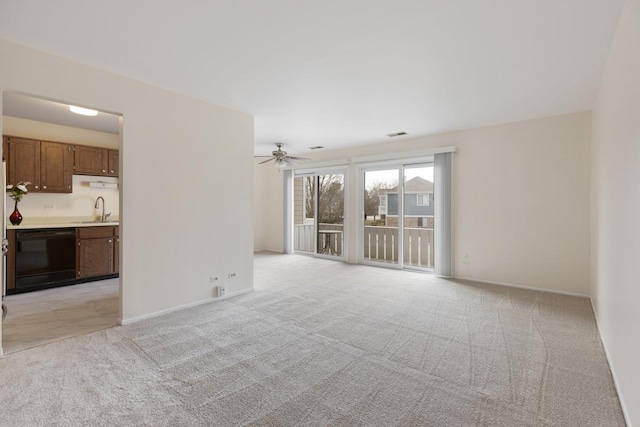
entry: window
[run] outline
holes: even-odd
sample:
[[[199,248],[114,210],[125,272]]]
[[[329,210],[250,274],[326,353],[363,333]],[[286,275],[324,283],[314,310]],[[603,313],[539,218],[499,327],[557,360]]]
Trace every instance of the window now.
[[[429,206],[429,195],[428,193],[424,194],[425,193],[421,194],[417,194],[417,206]]]
[[[382,195],[380,196],[379,197],[379,201],[380,200],[378,208],[378,215],[386,215],[387,213],[387,195]]]

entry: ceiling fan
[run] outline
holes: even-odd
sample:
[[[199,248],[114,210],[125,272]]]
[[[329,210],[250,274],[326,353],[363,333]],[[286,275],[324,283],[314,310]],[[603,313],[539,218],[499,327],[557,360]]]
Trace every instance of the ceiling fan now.
[[[291,156],[287,155],[287,152],[282,150],[284,143],[275,143],[277,150],[272,151],[272,157],[266,160],[259,163],[260,164],[264,164],[275,160],[274,166],[279,169],[283,168],[290,165],[294,165],[300,162],[312,161],[308,158]]]

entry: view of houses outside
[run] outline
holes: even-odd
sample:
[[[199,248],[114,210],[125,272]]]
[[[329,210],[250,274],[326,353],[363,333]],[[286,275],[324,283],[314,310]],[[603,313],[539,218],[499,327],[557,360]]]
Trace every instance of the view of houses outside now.
[[[401,256],[403,266],[431,269],[434,265],[433,239],[434,217],[433,169],[431,164],[404,166],[404,184],[399,186],[400,169],[396,168],[385,170],[366,171],[364,183],[364,233],[363,250],[365,260],[394,264],[398,264]],[[294,250],[331,256],[342,256],[344,244],[344,174],[336,173],[294,177]],[[399,200],[404,200],[402,238],[399,239]],[[315,218],[319,221],[316,227]]]
[[[398,264],[399,255],[399,202],[400,198],[398,182],[399,169],[365,171],[365,191],[364,198],[365,213],[364,236],[364,255],[367,260]],[[405,266],[425,268],[433,268],[434,257],[433,248],[434,207],[433,190],[433,168],[430,164],[404,168],[404,185],[399,189],[404,191],[403,222],[403,262]]]

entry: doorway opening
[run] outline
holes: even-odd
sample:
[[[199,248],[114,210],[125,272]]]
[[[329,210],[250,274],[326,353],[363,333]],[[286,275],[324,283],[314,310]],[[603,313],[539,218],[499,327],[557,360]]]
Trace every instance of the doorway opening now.
[[[363,189],[362,187],[364,213],[362,221],[361,263],[373,265],[433,272],[435,257],[434,232],[435,221],[434,198],[434,166],[432,162],[421,162],[367,167],[363,169]]]
[[[345,170],[329,170],[318,173],[296,173],[293,180],[293,229],[294,251],[299,253],[344,260],[345,255]]]
[[[20,202],[23,220],[19,225],[6,224],[1,228],[9,242],[8,257],[2,268],[3,299],[8,308],[7,316],[0,325],[2,329],[2,347],[5,354],[115,326],[121,322],[122,298],[122,285],[120,274],[121,164],[123,116],[97,109],[94,117],[70,115],[70,104],[21,93],[4,91],[2,95],[3,160],[8,168],[5,178],[13,185],[28,181],[28,192]],[[6,196],[2,217],[7,217]],[[59,245],[63,238],[71,244]]]

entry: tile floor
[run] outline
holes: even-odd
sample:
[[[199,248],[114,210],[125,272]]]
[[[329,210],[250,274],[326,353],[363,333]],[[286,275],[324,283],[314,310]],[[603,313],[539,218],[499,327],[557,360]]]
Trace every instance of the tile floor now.
[[[117,325],[119,310],[119,278],[86,283],[5,297],[8,313],[2,324],[2,345],[4,354],[11,353],[99,330]]]

